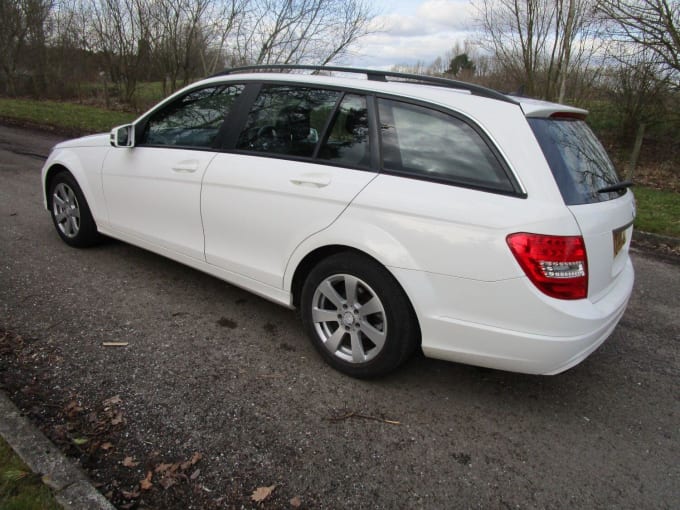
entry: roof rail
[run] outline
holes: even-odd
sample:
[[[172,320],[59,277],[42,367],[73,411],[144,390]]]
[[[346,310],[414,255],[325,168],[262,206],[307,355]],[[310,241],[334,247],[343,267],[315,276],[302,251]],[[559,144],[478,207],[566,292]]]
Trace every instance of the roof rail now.
[[[473,95],[494,99],[501,101],[517,104],[515,100],[510,97],[495,90],[474,84],[445,78],[397,72],[335,66],[291,64],[265,64],[263,65],[253,65],[230,68],[210,76],[212,77],[249,72],[262,72],[267,70],[285,72],[296,70],[303,70],[314,71],[314,75],[320,72],[336,72],[360,74],[366,75],[367,80],[387,82],[389,77],[397,81],[433,85],[442,87],[468,91]]]

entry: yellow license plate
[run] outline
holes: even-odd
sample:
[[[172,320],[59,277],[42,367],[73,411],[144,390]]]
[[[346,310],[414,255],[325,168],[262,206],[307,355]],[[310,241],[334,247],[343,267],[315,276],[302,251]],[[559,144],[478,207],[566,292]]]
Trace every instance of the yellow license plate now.
[[[613,244],[614,258],[626,244],[626,228],[621,228],[623,229],[618,229],[613,231]]]

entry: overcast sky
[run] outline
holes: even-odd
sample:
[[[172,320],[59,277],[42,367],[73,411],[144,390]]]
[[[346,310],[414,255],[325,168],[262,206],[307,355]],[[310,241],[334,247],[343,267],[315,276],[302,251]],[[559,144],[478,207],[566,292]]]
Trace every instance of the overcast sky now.
[[[429,64],[438,56],[443,56],[458,40],[461,44],[469,34],[465,31],[472,23],[472,8],[469,0],[373,0],[377,11],[381,13],[374,21],[374,28],[380,28],[380,32],[362,38],[357,48],[356,55],[349,58],[345,64],[358,67],[367,67],[387,69],[396,64],[413,64],[419,61]]]

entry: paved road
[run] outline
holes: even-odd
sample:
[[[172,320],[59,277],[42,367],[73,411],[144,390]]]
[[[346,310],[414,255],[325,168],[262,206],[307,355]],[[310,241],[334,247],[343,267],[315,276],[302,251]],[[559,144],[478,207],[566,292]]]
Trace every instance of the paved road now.
[[[293,313],[200,273],[115,240],[90,250],[73,250],[60,241],[40,203],[39,168],[54,137],[0,127],[0,327],[24,338],[0,353],[0,382],[54,440],[80,459],[92,477],[117,505],[132,504],[154,508],[247,505],[255,487],[277,485],[265,507],[290,508],[289,500],[296,496],[309,508],[676,508],[680,499],[679,397],[680,267],[640,253],[633,254],[638,279],[629,310],[611,338],[583,364],[557,377],[536,377],[480,369],[417,357],[395,374],[377,381],[354,381],[326,367],[305,337]],[[159,464],[188,460],[195,451],[204,456],[167,490],[161,485],[162,471],[152,473],[152,489],[139,493],[138,481]],[[92,424],[119,414],[123,421],[96,431]],[[85,433],[93,447],[69,445],[69,438]],[[131,455],[140,465],[126,468],[119,462]],[[102,347],[107,341],[128,342],[128,347]],[[121,403],[101,403],[119,394]],[[112,445],[95,443],[105,436]],[[62,409],[74,400],[79,406]]]

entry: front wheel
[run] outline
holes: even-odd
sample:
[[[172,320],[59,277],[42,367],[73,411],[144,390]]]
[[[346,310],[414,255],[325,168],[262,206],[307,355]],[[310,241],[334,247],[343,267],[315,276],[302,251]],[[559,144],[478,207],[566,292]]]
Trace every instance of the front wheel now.
[[[357,253],[343,252],[332,256],[322,261],[311,271],[304,284],[301,297],[301,313],[303,324],[317,349],[330,365],[342,372],[355,377],[373,377],[385,374],[395,369],[409,357],[419,343],[419,327],[411,305],[403,290],[388,270],[372,259]]]
[[[64,242],[72,246],[79,247],[91,246],[99,241],[99,236],[95,223],[81,189],[71,174],[66,171],[61,171],[52,178],[48,193],[51,216],[57,232]]]

